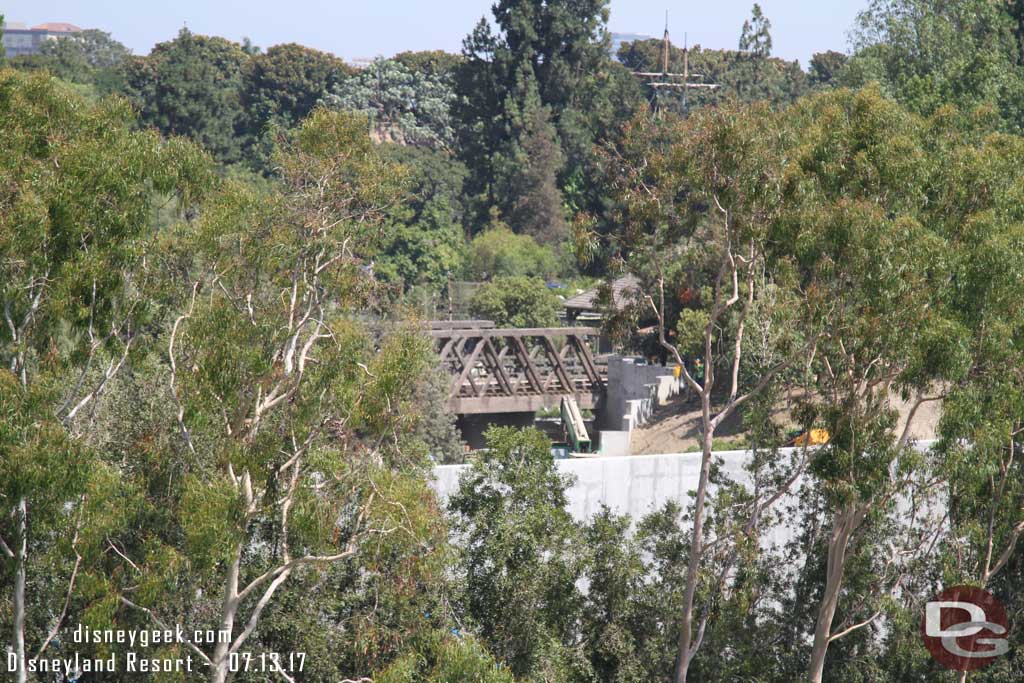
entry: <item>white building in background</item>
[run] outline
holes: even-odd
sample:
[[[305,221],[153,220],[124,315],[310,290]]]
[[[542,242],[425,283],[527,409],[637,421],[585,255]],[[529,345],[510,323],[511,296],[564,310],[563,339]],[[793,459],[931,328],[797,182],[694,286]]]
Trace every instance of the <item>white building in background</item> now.
[[[2,41],[7,57],[11,58],[26,55],[39,54],[40,48],[46,41],[73,35],[83,30],[79,27],[69,23],[55,22],[44,23],[29,28],[26,24],[18,22],[10,22],[4,24],[2,28]]]

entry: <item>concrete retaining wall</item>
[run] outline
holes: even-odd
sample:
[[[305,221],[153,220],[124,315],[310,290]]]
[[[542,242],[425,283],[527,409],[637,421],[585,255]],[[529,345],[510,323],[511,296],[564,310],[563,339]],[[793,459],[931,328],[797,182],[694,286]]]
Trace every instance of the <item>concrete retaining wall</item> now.
[[[556,465],[561,471],[574,475],[575,482],[568,492],[569,509],[574,518],[583,521],[597,513],[603,504],[619,514],[627,513],[637,519],[672,499],[685,506],[697,485],[701,458],[700,453],[635,456],[574,458],[556,461]],[[458,489],[460,475],[469,465],[436,466],[434,489],[445,500]],[[746,483],[749,479],[743,468],[749,457],[749,451],[723,451],[715,454],[724,460],[723,471],[732,479]]]
[[[690,502],[698,483],[701,453],[685,453],[615,457],[574,458],[555,461],[559,470],[574,475],[575,481],[567,493],[569,511],[577,521],[586,521],[606,506],[618,514],[629,514],[635,521],[673,499],[685,508]],[[750,486],[750,479],[744,467],[751,457],[751,451],[718,451],[714,455],[722,460],[721,472],[731,480]],[[445,500],[458,489],[460,475],[469,465],[436,466],[433,488]],[[776,527],[762,539],[769,544],[783,543],[791,537],[790,529]],[[776,504],[781,508],[794,501],[787,495]],[[917,443],[917,448],[925,450],[931,447],[933,440]],[[780,449],[780,454],[787,459],[796,449]],[[798,490],[799,482],[792,489]]]
[[[608,360],[608,371],[606,395],[599,424],[601,430],[600,453],[606,456],[629,456],[629,437],[633,429],[647,423],[652,417],[656,407],[664,404],[680,392],[681,381],[673,375],[671,368],[653,365],[637,364],[637,359],[612,356]]]

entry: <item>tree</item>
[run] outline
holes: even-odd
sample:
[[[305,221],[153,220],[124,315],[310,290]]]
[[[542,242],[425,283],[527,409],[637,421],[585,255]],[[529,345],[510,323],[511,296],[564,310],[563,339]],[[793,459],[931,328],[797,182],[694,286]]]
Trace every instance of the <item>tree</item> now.
[[[942,581],[945,585],[972,584],[1002,593],[1015,579],[1008,576],[1019,555],[1019,542],[1024,529],[1020,467],[1022,397],[1018,380],[1024,367],[1019,338],[1020,318],[1015,309],[1020,293],[1021,251],[1015,246],[1021,237],[1020,216],[1013,196],[1021,178],[1022,140],[1006,135],[996,135],[954,151],[951,165],[944,169],[945,181],[955,187],[959,198],[985,196],[982,202],[964,202],[972,216],[965,216],[962,207],[947,224],[963,247],[954,253],[956,276],[952,301],[957,322],[970,333],[956,339],[970,368],[947,390],[934,466],[949,485],[946,502],[950,529],[943,541]],[[943,212],[957,211],[948,205]]]
[[[131,55],[131,50],[112,38],[111,34],[93,29],[77,32],[74,37],[64,37],[46,41],[39,49],[39,53],[53,58],[59,67],[56,75],[67,78],[60,70],[68,70],[68,74],[87,73],[92,70],[98,71],[115,69]],[[79,79],[69,78],[74,81]]]
[[[557,470],[550,452],[550,442],[535,429],[491,428],[486,435],[489,450],[460,478],[460,489],[449,501],[455,529],[465,549],[462,570],[466,580],[466,610],[479,627],[479,636],[499,661],[505,663],[516,677],[540,677],[547,680],[564,680],[575,623],[579,613],[580,595],[575,585],[577,577],[577,529],[565,507],[569,478]]]
[[[436,367],[418,379],[418,385],[414,392],[420,399],[419,419],[408,437],[411,442],[420,442],[425,447],[432,462],[440,464],[460,464],[464,461],[465,445],[456,424],[456,416],[449,411],[447,403],[452,381],[451,375],[442,368]]]
[[[694,504],[686,587],[683,595],[674,680],[685,682],[692,661],[702,643],[708,618],[707,610],[695,617],[698,582],[705,562],[705,523],[715,430],[741,407],[767,389],[778,375],[814,346],[816,333],[809,329],[803,338],[784,337],[774,357],[744,356],[744,339],[751,311],[771,301],[776,308],[791,305],[796,292],[775,270],[777,243],[766,230],[780,209],[783,141],[782,118],[765,106],[703,109],[687,120],[635,118],[619,146],[608,152],[619,208],[610,217],[613,224],[625,225],[625,230],[609,230],[603,236],[606,248],[649,281],[643,301],[655,319],[659,345],[680,367],[684,380],[701,402],[700,436],[703,457]],[[672,314],[681,315],[675,300],[686,300],[696,338],[679,339],[675,344],[667,337],[673,326]],[[579,240],[601,240],[602,235],[580,234]],[[703,365],[703,376],[696,373],[694,353]],[[762,314],[770,319],[771,307],[764,305]],[[761,296],[772,290],[773,298],[762,301]],[[764,493],[767,500],[774,500],[771,492]],[[760,504],[752,506],[754,519]]]
[[[517,276],[546,277],[554,275],[560,271],[555,252],[548,247],[539,245],[530,235],[517,235],[506,226],[499,224],[480,233],[470,242],[466,259],[465,276],[470,279],[485,280],[500,276]]]
[[[739,50],[759,58],[766,58],[771,55],[772,41],[770,33],[771,23],[764,15],[759,5],[756,2],[753,6],[751,19],[744,21],[739,42]]]
[[[248,133],[255,137],[260,136],[268,125],[272,124],[286,130],[292,128],[309,115],[320,99],[338,83],[352,73],[352,69],[342,60],[330,54],[290,43],[272,46],[265,53],[253,55],[244,76],[242,102],[248,118]]]
[[[625,69],[610,60],[605,26],[608,12],[606,0],[540,2],[536,0],[504,0],[493,7],[495,33],[483,18],[463,42],[464,61],[457,70],[454,114],[459,123],[459,152],[471,170],[469,193],[477,199],[477,224],[482,224],[493,206],[509,221],[521,196],[517,175],[526,159],[526,140],[539,135],[554,143],[561,151],[561,162],[530,170],[542,183],[549,183],[552,174],[557,174],[557,185],[569,206],[581,210],[600,206],[601,189],[593,180],[593,142],[613,134],[619,123],[630,115],[638,100],[638,87]],[[542,120],[546,117],[553,128],[553,137]],[[546,154],[544,160],[555,160],[554,154]],[[548,144],[538,139],[531,144]]]
[[[325,105],[334,108],[361,112],[370,117],[377,140],[448,150],[453,145],[454,134],[450,111],[454,93],[446,75],[438,75],[415,71],[394,60],[377,59],[366,68],[340,81],[324,98]]]
[[[562,306],[560,300],[546,285],[542,279],[520,276],[499,276],[478,288],[470,303],[470,309],[475,317],[492,321],[499,327],[534,328],[556,326]]]
[[[46,41],[41,46],[38,54],[18,56],[9,62],[12,67],[23,71],[46,70],[63,79],[86,87],[83,91],[103,95],[123,92],[124,85],[119,66],[130,56],[130,51],[108,34],[97,30],[83,30],[71,37],[65,36]]]
[[[936,520],[915,517],[912,530],[901,529],[896,513],[897,504],[921,511],[934,483],[923,458],[911,445],[912,425],[921,405],[941,398],[948,383],[956,381],[965,371],[964,328],[953,319],[947,307],[951,274],[947,269],[950,235],[943,232],[949,206],[937,207],[925,197],[937,172],[956,154],[931,141],[941,134],[871,89],[856,93],[841,91],[808,99],[790,113],[800,172],[788,177],[775,239],[798,245],[794,258],[803,292],[801,320],[817,320],[823,327],[814,349],[814,377],[806,409],[829,434],[829,443],[816,452],[810,469],[825,503],[822,548],[828,550],[807,673],[809,681],[822,681],[829,645],[876,620],[883,611],[877,602],[902,583],[911,562],[934,547]],[[854,591],[845,585],[846,571],[856,558],[867,559],[873,578]],[[871,530],[882,529],[891,550],[867,552]],[[898,424],[893,406],[900,396],[913,405],[904,424]]]
[[[404,51],[395,55],[392,59],[412,71],[428,76],[452,79],[456,70],[462,62],[462,58],[460,54],[449,53],[442,50],[431,50],[429,51]]]
[[[837,84],[849,59],[846,54],[830,50],[822,53],[816,53],[812,56],[809,66],[809,73],[808,82],[811,87],[833,86]]]
[[[658,658],[652,661],[643,657],[644,641],[652,635],[646,631],[646,617],[655,615],[643,614],[641,592],[648,575],[641,553],[639,540],[630,537],[630,517],[615,515],[605,508],[587,523],[583,530],[584,545],[588,549],[585,572],[588,581],[581,630],[584,646],[597,680],[619,682],[656,679]]]
[[[388,282],[399,283],[405,292],[417,285],[422,285],[435,292],[462,269],[465,249],[463,221],[465,213],[462,194],[467,172],[462,164],[444,152],[426,148],[393,145],[386,148],[387,156],[407,166],[410,177],[410,195],[408,200],[389,210],[389,221],[393,227],[388,232],[375,266],[375,273]]]
[[[226,681],[231,657],[253,637],[283,584],[314,569],[376,558],[407,538],[416,539],[417,552],[429,553],[437,522],[423,507],[431,497],[419,472],[424,451],[406,452],[402,437],[415,422],[410,381],[430,365],[429,342],[413,330],[398,331],[375,341],[353,315],[368,303],[374,281],[363,272],[360,254],[378,242],[384,210],[402,195],[402,170],[384,160],[366,132],[366,118],[319,109],[293,134],[277,159],[282,178],[275,195],[230,181],[204,205],[195,225],[180,225],[163,253],[152,255],[163,265],[175,291],[165,335],[167,368],[164,395],[173,413],[150,427],[159,437],[137,452],[139,488],[152,493],[154,507],[171,511],[158,522],[126,528],[116,540],[123,560],[107,580],[125,615],[152,625],[183,623],[230,632],[231,640],[206,650],[193,642],[182,644],[209,667],[210,683]],[[181,601],[164,599],[184,563],[205,598]],[[143,464],[151,458],[188,465],[167,482],[164,470]]]
[[[53,642],[68,613],[78,576],[94,559],[96,534],[103,534],[100,511],[116,488],[99,485],[109,474],[101,459],[70,436],[66,427],[81,408],[95,402],[130,354],[145,304],[135,293],[146,275],[138,268],[142,250],[152,239],[150,219],[158,200],[177,199],[180,207],[189,207],[198,190],[212,179],[206,158],[195,148],[180,141],[164,142],[156,133],[134,131],[132,113],[124,101],[85,102],[46,74],[24,75],[10,70],[1,72],[0,141],[6,151],[0,169],[6,191],[0,202],[0,295],[5,323],[0,334],[0,397],[0,467],[5,488],[0,496],[5,512],[0,527],[4,585],[13,607],[12,647],[19,663],[16,680],[25,682],[28,647],[42,654]],[[47,572],[61,579],[41,583],[30,575],[30,568],[40,569],[40,557],[46,557]],[[106,367],[89,374],[91,364],[110,357]],[[34,597],[41,613],[30,613],[28,600]]]
[[[472,681],[476,683],[513,683],[514,679],[509,669],[499,663],[475,640],[461,635],[456,637],[446,634],[435,634],[423,642],[423,647],[407,654],[372,679],[381,683],[447,683],[451,681]]]
[[[520,154],[510,160],[515,169],[509,172],[513,183],[506,194],[512,199],[512,208],[508,218],[510,226],[518,233],[533,236],[540,244],[557,244],[563,241],[567,233],[562,196],[557,183],[557,174],[562,164],[561,152],[553,129],[542,109],[535,107],[526,114],[527,119]]]
[[[94,485],[105,473],[93,454],[79,447],[52,413],[49,393],[21,385],[12,373],[0,369],[0,476],[4,482],[0,503],[5,513],[0,524],[0,574],[11,608],[10,623],[3,624],[11,637],[9,644],[14,657],[13,680],[23,683],[29,680],[28,662],[46,652],[65,623],[84,557],[94,563],[98,533],[102,534],[104,521],[96,512],[98,500],[113,494]]]
[[[859,15],[853,43],[856,50],[842,78],[843,85],[859,87],[874,80],[911,111],[928,116],[944,105],[954,105],[966,113],[980,106],[992,106],[996,125],[1003,130],[1020,132],[1024,123],[1024,83],[1017,68],[1021,54],[1016,34],[1019,24],[1012,15],[1010,3],[992,3],[981,1],[948,3],[931,0],[877,0]]]
[[[771,23],[764,15],[759,5],[756,2],[753,6],[751,19],[744,21],[739,40],[739,50],[746,56],[745,65],[749,72],[750,86],[755,87],[760,85],[764,62],[771,55],[772,41],[770,33]],[[746,84],[740,87],[741,96]]]
[[[126,94],[138,110],[141,124],[154,127],[165,135],[179,135],[189,137],[210,151],[218,161],[228,163],[241,161],[244,145],[240,132],[246,121],[241,99],[243,77],[251,59],[238,45],[222,38],[197,35],[183,28],[174,40],[156,45],[148,56],[126,59],[123,66]]]

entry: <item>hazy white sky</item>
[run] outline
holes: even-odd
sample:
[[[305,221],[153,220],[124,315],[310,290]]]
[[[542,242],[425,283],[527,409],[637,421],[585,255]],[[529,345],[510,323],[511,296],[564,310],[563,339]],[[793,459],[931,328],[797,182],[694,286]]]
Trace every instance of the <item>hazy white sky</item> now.
[[[9,20],[35,24],[50,21],[62,21],[107,31],[138,54],[146,54],[155,43],[172,38],[184,24],[194,31],[239,40],[246,35],[263,48],[290,41],[334,53],[347,59],[388,55],[407,49],[441,49],[458,52],[462,39],[482,15],[489,14],[491,0],[286,0],[1,0],[0,10]],[[611,0],[611,30],[660,36],[667,8],[673,41],[680,44],[685,31],[691,43],[715,48],[736,48],[743,20],[748,17],[754,0],[719,0],[703,3],[662,0]],[[775,55],[789,59],[799,59],[804,66],[813,52],[847,49],[847,33],[866,0],[761,0],[760,4],[771,22]]]

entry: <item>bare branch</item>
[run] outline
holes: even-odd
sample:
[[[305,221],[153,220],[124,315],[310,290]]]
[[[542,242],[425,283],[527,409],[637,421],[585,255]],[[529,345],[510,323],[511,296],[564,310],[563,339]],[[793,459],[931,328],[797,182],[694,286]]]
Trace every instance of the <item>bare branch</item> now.
[[[76,560],[69,581],[68,588],[62,610],[58,618],[49,632],[46,638],[38,650],[35,655],[35,659],[39,659],[59,632],[61,626],[66,618],[72,597],[76,581],[82,561],[82,557],[77,548],[77,544],[79,537],[79,531],[77,528],[72,543],[72,547],[75,551]]]
[[[162,630],[173,630],[163,621],[150,609],[139,605],[133,602],[124,596],[120,596],[120,601],[127,606],[131,607],[144,613]],[[184,638],[182,642],[190,649],[198,655],[206,664],[213,665],[211,659],[200,648],[187,638]]]
[[[185,408],[178,395],[176,384],[177,368],[174,347],[176,338],[180,324],[192,316],[200,283],[197,281],[193,283],[191,299],[187,312],[178,317],[173,325],[168,346],[168,353],[171,373],[169,381],[172,395],[178,407],[177,420],[181,431],[191,452],[196,453],[189,431],[184,423],[184,416]]]
[[[942,400],[946,394],[943,393],[936,396],[926,397],[921,395],[915,402],[908,414],[906,423],[898,442],[898,448],[903,448],[909,441],[910,430],[919,408],[926,402]]]
[[[855,631],[868,625],[876,620],[884,612],[880,609],[867,619],[851,626],[837,633],[830,635],[827,642],[831,643]]]

